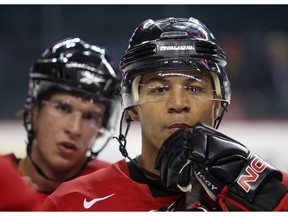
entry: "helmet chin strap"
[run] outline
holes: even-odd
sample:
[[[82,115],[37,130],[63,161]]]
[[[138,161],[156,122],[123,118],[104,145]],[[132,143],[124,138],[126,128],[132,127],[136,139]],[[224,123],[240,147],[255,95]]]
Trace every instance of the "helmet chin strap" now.
[[[79,172],[77,172],[77,174],[72,177],[62,180],[58,180],[48,177],[40,167],[35,163],[30,154],[28,156],[37,172],[37,173],[46,179],[50,181],[51,181],[55,182],[60,183],[71,180],[80,173],[90,160],[90,157],[88,157],[84,164],[82,166]]]
[[[30,153],[28,156],[32,163],[32,164],[36,170],[38,174],[45,178],[46,179],[50,181],[61,183],[63,181],[56,180],[51,178],[46,175],[45,174],[39,166],[35,163],[30,155]]]
[[[119,149],[123,157],[128,158],[145,176],[156,181],[160,181],[161,177],[157,175],[151,172],[150,172],[142,167],[141,166],[137,161],[138,156],[136,159],[131,159],[126,148],[127,141],[126,139],[128,132],[130,128],[131,122],[133,121],[130,116],[127,112],[126,108],[122,113],[121,119],[120,122],[119,134],[118,137],[112,137],[114,138],[118,141],[119,145]],[[126,119],[127,126],[126,128],[125,135],[123,135],[122,130],[122,125],[124,118],[125,114],[128,114],[128,116]]]
[[[219,116],[215,119],[213,127],[216,129],[218,129],[219,126],[221,122],[224,115],[224,112],[227,112],[228,110],[227,108],[229,104],[227,102],[223,102],[222,104],[221,102],[222,110],[220,112]]]
[[[126,109],[122,112],[122,113],[120,122],[119,133],[118,137],[112,137],[114,138],[118,141],[119,145],[119,150],[123,157],[128,158],[131,162],[132,160],[129,156],[126,147],[127,141],[126,139],[128,132],[130,128],[131,122],[133,121],[130,116],[127,112]],[[126,113],[129,116],[126,119],[127,126],[126,128],[125,135],[123,135],[122,130],[123,121]]]

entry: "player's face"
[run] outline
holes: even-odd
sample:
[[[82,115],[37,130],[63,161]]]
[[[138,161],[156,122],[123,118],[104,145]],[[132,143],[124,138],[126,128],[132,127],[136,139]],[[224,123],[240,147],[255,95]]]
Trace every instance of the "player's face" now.
[[[203,122],[207,124],[212,125],[219,108],[220,102],[216,100],[213,91],[212,79],[208,73],[185,71],[178,74],[180,72],[171,72],[163,73],[159,76],[158,72],[143,75],[140,82],[139,89],[139,97],[140,105],[134,106],[129,112],[133,119],[140,122],[141,126],[143,148],[142,157],[147,156],[152,157],[151,161],[154,161],[163,141],[171,134],[182,126],[189,127],[192,131],[194,126],[197,122]]]
[[[105,109],[104,104],[96,104],[68,94],[55,94],[47,101],[43,101],[41,108],[34,110],[33,115],[33,122],[36,134],[36,138],[32,146],[32,156],[35,162],[48,174],[53,175],[52,171],[65,172],[73,172],[78,171],[86,159],[86,152],[94,142],[102,125],[102,120]]]

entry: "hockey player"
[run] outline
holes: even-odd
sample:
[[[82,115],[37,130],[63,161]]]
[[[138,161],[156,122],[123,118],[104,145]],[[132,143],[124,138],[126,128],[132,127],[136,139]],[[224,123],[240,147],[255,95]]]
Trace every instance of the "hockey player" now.
[[[27,155],[24,159],[16,158],[14,154],[10,154],[3,156],[15,162],[22,175],[30,178],[38,192],[38,200],[43,200],[63,182],[108,166],[109,162],[97,159],[97,155],[106,145],[114,132],[116,122],[120,119],[120,111],[119,88],[122,75],[119,70],[115,69],[114,63],[111,57],[104,48],[89,44],[79,38],[68,38],[57,42],[45,50],[42,55],[31,67],[29,79],[29,90],[23,114],[25,128],[28,134]],[[97,145],[93,148],[95,141]]]
[[[287,211],[288,201],[287,174],[281,172],[268,164],[258,156],[250,154],[249,150],[243,145],[216,130],[230,102],[231,91],[229,80],[225,71],[226,59],[223,51],[216,43],[214,36],[205,25],[198,20],[192,18],[169,18],[157,20],[147,20],[138,26],[130,39],[128,48],[124,53],[121,59],[120,67],[124,74],[121,86],[121,93],[124,111],[122,117],[128,116],[125,134],[120,126],[119,140],[121,153],[131,161],[122,160],[106,168],[64,184],[59,187],[53,194],[46,199],[43,205],[44,210],[132,211],[146,211],[205,210],[209,211],[244,210]],[[140,122],[142,139],[142,152],[137,158],[130,158],[126,149],[126,139],[131,121]]]

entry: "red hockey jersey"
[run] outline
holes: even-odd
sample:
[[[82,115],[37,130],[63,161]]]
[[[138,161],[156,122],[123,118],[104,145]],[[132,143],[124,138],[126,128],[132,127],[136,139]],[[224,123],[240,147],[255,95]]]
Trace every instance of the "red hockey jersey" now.
[[[148,186],[144,184],[133,181],[130,176],[126,160],[122,160],[104,169],[103,169],[64,184],[60,185],[54,193],[45,200],[41,209],[43,210],[56,211],[133,211],[149,211],[158,210],[162,207],[167,207],[180,197],[178,196],[153,197]]]
[[[88,174],[105,167],[109,166],[111,164],[108,162],[96,159],[92,159],[82,171],[79,175],[80,176],[82,176]],[[38,191],[36,191],[37,200],[41,203],[51,194],[49,194]],[[17,159],[15,155],[13,154],[5,154],[7,155],[0,156],[0,158],[2,157],[7,159],[16,165],[16,161]]]

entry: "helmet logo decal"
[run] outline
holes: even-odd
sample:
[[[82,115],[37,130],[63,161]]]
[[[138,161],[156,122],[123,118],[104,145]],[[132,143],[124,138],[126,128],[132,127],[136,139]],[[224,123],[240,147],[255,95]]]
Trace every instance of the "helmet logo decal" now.
[[[101,84],[99,83],[105,83],[106,80],[100,77],[98,77],[94,74],[90,73],[92,72],[86,71],[81,71],[81,75],[83,76],[80,80],[80,82],[85,83],[89,85],[91,85],[93,83],[98,86]]]
[[[72,63],[67,63],[65,66],[65,67],[70,68],[77,68],[81,69],[88,70],[102,74],[104,74],[103,71],[97,69],[97,68],[89,66],[89,65],[81,63],[71,62]]]
[[[170,51],[181,50],[193,50],[193,46],[189,45],[187,46],[183,45],[180,45],[176,46],[160,46],[160,51],[168,51],[172,50]]]

